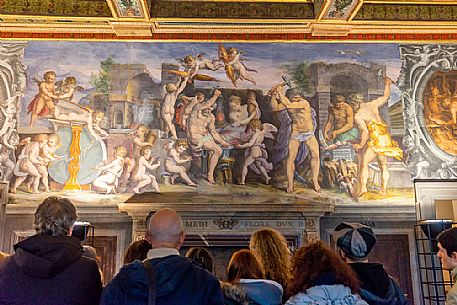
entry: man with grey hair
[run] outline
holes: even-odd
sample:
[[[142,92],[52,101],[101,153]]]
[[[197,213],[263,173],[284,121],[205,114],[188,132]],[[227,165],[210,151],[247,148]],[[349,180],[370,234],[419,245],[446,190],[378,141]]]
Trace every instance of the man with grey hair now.
[[[172,209],[165,208],[157,211],[151,218],[148,224],[148,232],[147,237],[152,246],[145,261],[135,261],[123,267],[115,278],[110,282],[105,291],[101,304],[106,305],[112,304],[135,305],[148,304],[151,298],[155,299],[155,305],[178,305],[182,304],[191,305],[220,305],[224,304],[219,282],[216,277],[186,258],[179,255],[179,250],[184,241],[185,236],[181,217]],[[145,268],[152,268],[154,276],[149,273]],[[155,292],[150,290],[150,285],[154,287]],[[155,278],[150,282],[151,277]]]
[[[0,262],[0,304],[33,304],[37,305],[80,304],[94,305],[99,303],[102,287],[100,275],[96,261],[83,256],[80,241],[75,237],[70,236],[77,217],[75,208],[69,199],[52,196],[45,199],[37,208],[34,219],[34,227],[37,234],[26,239],[14,245],[15,254]]]

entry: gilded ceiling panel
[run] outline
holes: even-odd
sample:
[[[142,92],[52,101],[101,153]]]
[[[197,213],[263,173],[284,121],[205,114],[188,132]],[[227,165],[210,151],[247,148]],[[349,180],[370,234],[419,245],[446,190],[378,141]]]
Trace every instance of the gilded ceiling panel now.
[[[83,17],[112,17],[111,12],[105,0],[0,0],[0,14],[28,15],[39,16],[60,16]]]
[[[457,18],[457,5],[424,5],[402,4],[380,4],[366,3],[360,9],[354,19],[355,20],[389,20],[412,21],[455,21]]]
[[[214,18],[233,19],[238,18],[249,19],[310,19],[314,18],[314,9],[312,3],[289,2],[274,3],[272,2],[218,2],[198,1],[188,2],[166,1],[160,1],[155,4],[152,9],[152,18]]]

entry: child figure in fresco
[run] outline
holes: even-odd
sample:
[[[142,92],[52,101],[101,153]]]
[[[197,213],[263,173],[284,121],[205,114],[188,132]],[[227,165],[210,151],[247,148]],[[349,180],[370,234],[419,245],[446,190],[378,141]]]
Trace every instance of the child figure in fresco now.
[[[141,188],[151,185],[154,189],[158,194],[160,191],[157,181],[155,177],[152,173],[148,173],[148,171],[152,171],[156,169],[160,166],[160,162],[157,157],[152,157],[152,146],[151,145],[145,146],[140,150],[140,157],[136,160],[134,168],[132,174],[132,180],[137,183],[133,188],[133,193],[140,193]]]
[[[124,146],[118,146],[114,148],[113,154],[114,158],[110,163],[103,162],[95,167],[95,169],[102,171],[102,174],[93,181],[93,185],[96,189],[104,191],[106,195],[110,193],[115,193],[118,185],[118,180],[122,173],[124,165],[124,158],[128,152]]]
[[[103,139],[105,139],[109,137],[109,135],[106,131],[102,129],[100,125],[104,117],[104,112],[100,111],[101,110],[96,110],[93,115],[92,127],[95,133],[96,133]]]
[[[17,187],[23,183],[29,175],[32,180],[31,186],[33,193],[39,193],[38,188],[41,175],[38,169],[38,166],[45,165],[44,161],[39,159],[40,155],[40,151],[47,143],[49,137],[45,134],[40,134],[36,136],[35,141],[30,141],[30,138],[28,138],[22,142],[26,143],[19,156],[15,167],[14,172],[16,179],[10,190],[12,193],[16,193]]]
[[[164,131],[164,137],[168,139],[170,132],[173,139],[177,139],[177,135],[175,125],[174,127],[173,121],[175,114],[175,106],[178,95],[185,89],[187,82],[187,77],[181,79],[175,83],[170,83],[166,84],[165,88],[166,94],[165,94],[161,108],[161,112],[162,118],[165,122]]]
[[[54,114],[55,107],[54,100],[57,100],[59,98],[56,92],[55,83],[56,77],[56,73],[53,71],[44,72],[43,81],[37,81],[39,89],[39,91],[27,108],[27,113],[31,113],[30,122],[29,127],[32,127],[38,118],[44,117],[50,113]]]
[[[38,159],[41,162],[37,166],[38,171],[41,176],[41,181],[44,187],[46,192],[50,192],[49,185],[49,178],[48,167],[50,163],[55,160],[61,158],[54,153],[59,147],[61,143],[60,138],[57,134],[52,134],[48,136],[48,140],[46,144],[42,147]]]
[[[188,148],[188,144],[186,140],[176,140],[173,145],[170,145],[167,156],[165,160],[165,170],[172,174],[171,179],[171,184],[174,184],[176,178],[180,177],[190,186],[197,186],[189,177],[187,174],[187,170],[184,165],[192,160],[191,156],[182,157],[182,155],[187,148]]]
[[[140,151],[143,147],[152,145],[148,140],[147,136],[149,132],[149,128],[142,124],[140,124],[135,131],[133,141],[132,139],[133,149],[132,156],[126,158],[125,167],[124,171],[121,178],[121,188],[124,189],[126,188],[136,161],[140,156]]]
[[[203,54],[200,54],[196,57],[189,55],[185,56],[183,60],[184,66],[187,72],[189,72],[189,83],[193,78],[193,77],[197,75],[200,69],[205,69],[215,71],[219,69],[224,66],[223,64],[219,62],[215,63],[209,59],[203,57],[205,53],[201,53]]]
[[[244,185],[246,176],[248,172],[248,166],[255,172],[258,174],[262,174],[265,178],[265,183],[268,184],[271,178],[268,176],[268,172],[273,168],[271,163],[267,162],[268,155],[263,142],[265,137],[273,138],[272,132],[277,132],[277,128],[271,124],[265,123],[263,125],[259,119],[253,119],[249,124],[249,129],[251,133],[251,137],[247,143],[235,145],[235,148],[245,148],[245,158],[242,170],[242,174],[240,184]]]
[[[231,47],[227,49],[228,56],[228,60],[229,60],[226,64],[226,65],[230,65],[233,67],[235,74],[235,80],[238,79],[250,81],[252,84],[256,85],[256,81],[255,80],[248,72],[248,71],[257,72],[256,70],[247,68],[241,61],[240,56],[241,55],[239,50],[235,47]]]

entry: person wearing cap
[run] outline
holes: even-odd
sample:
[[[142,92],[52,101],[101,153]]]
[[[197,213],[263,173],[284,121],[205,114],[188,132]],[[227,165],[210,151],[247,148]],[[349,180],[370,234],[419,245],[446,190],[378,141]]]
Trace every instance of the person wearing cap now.
[[[293,88],[288,89],[285,94],[281,85],[273,87],[270,91],[271,97],[271,106],[273,111],[278,112],[286,110],[289,116],[290,128],[288,142],[286,147],[287,149],[286,166],[287,186],[286,192],[291,193],[294,191],[294,183],[295,165],[304,160],[306,153],[300,153],[300,147],[304,144],[308,150],[310,157],[310,161],[311,177],[310,186],[315,192],[320,192],[321,188],[318,181],[320,164],[319,151],[319,145],[314,133],[316,128],[316,113],[305,98],[300,90]]]
[[[403,292],[399,286],[386,271],[382,264],[369,262],[368,257],[376,242],[376,237],[373,231],[370,227],[357,223],[349,223],[343,222],[336,227],[332,235],[337,245],[340,256],[346,261],[356,273],[361,284],[360,296],[370,305],[384,304],[395,305],[405,305],[406,301]]]
[[[451,271],[452,279],[454,284],[448,292],[447,292],[445,305],[457,305],[457,284],[455,284],[457,280],[457,228],[451,228],[442,232],[437,236],[438,246],[438,251],[437,256],[439,257],[443,269]]]

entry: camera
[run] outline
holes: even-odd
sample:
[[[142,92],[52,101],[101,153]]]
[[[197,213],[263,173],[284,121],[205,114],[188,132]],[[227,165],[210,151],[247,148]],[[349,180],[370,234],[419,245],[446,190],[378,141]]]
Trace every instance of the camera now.
[[[85,241],[88,235],[89,231],[91,231],[92,240],[93,240],[94,234],[94,228],[91,224],[90,222],[77,221],[74,225],[71,236],[73,236],[77,238],[81,241]]]

